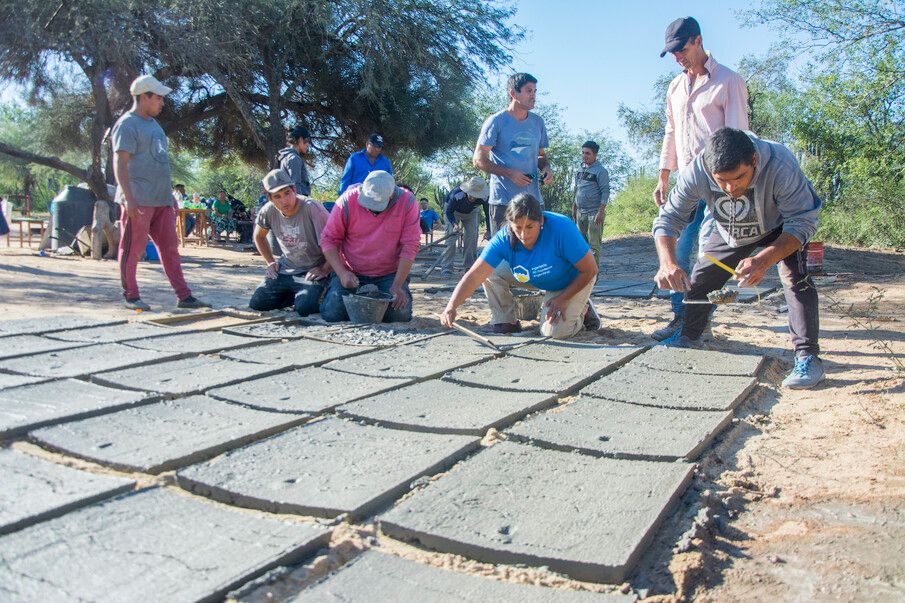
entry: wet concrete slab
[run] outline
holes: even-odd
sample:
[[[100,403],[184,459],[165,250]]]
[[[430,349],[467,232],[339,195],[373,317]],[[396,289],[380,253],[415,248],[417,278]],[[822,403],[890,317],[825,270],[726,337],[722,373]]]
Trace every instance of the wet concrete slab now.
[[[557,396],[548,393],[508,392],[468,386],[441,380],[430,380],[340,406],[337,411],[345,416],[377,423],[384,427],[439,433],[457,433],[483,436],[490,428],[503,428],[530,413],[553,404]]]
[[[86,418],[127,408],[148,402],[153,395],[146,392],[114,389],[74,379],[65,379],[7,389],[0,391],[0,439],[18,435],[32,429],[69,421]]]
[[[440,375],[456,368],[470,365],[493,357],[496,352],[464,336],[452,335],[443,335],[425,341],[373,352],[363,355],[327,363],[325,367],[334,370],[360,375],[383,377],[403,377],[415,379],[425,379]]]
[[[506,357],[494,359],[483,363],[453,371],[444,376],[443,379],[470,385],[495,389],[524,392],[551,392],[560,394],[576,391],[602,374],[614,370],[639,352],[640,348],[630,347],[620,347],[602,348],[596,353],[597,360],[563,362],[522,357],[521,354],[543,356],[543,350],[538,350],[536,346],[548,346],[547,342],[533,345],[514,352]],[[589,354],[585,351],[573,351],[573,357],[584,358]],[[551,358],[555,357],[555,353],[551,351]]]
[[[418,542],[431,549],[461,555],[484,562],[544,566],[583,581],[620,583],[634,566],[677,497],[682,493],[691,477],[693,465],[685,463],[665,463],[611,459],[547,450],[519,443],[500,442],[472,457],[378,518],[382,531],[392,537]]]
[[[629,595],[590,592],[551,588],[502,581],[487,577],[461,573],[408,560],[371,550],[367,551],[291,599],[292,603],[368,601],[372,603],[396,603],[404,601],[429,601],[433,603],[451,603],[493,601],[518,601],[522,603],[607,603],[635,601],[634,597]]]
[[[79,328],[94,328],[106,325],[119,324],[124,324],[126,320],[101,320],[75,315],[52,315],[33,318],[0,321],[0,337],[5,337],[13,335],[40,334]]]
[[[88,345],[87,343],[81,342],[67,342],[55,340],[35,335],[15,335],[3,338],[0,344],[0,360],[9,358],[13,358],[58,350],[70,349]]]
[[[16,450],[0,449],[0,505],[0,535],[7,534],[66,513],[74,509],[126,492],[134,486],[134,480],[111,476],[98,475],[50,462]]]
[[[611,374],[604,376],[581,390],[582,395],[636,404],[665,408],[703,410],[732,410],[750,393],[756,384],[756,378],[748,376],[737,376],[686,374],[654,370],[648,367],[631,363]]]
[[[222,352],[221,357],[235,360],[286,367],[294,367],[299,368],[312,365],[322,364],[332,360],[358,355],[376,349],[370,347],[346,345],[309,339],[298,339],[280,343],[270,343],[262,346]]]
[[[201,396],[193,396],[138,407],[106,415],[37,430],[30,433],[30,439],[42,446],[96,462],[119,470],[158,473],[205,460],[215,455],[295,426],[307,420],[307,415],[293,415],[256,410]]]
[[[635,359],[632,364],[663,371],[702,375],[755,376],[764,361],[764,356],[751,354],[735,354],[710,350],[689,349],[664,346],[655,346]]]
[[[208,395],[220,399],[228,400],[256,408],[281,412],[298,413],[318,413],[327,411],[338,405],[409,384],[412,379],[361,376],[317,367],[309,367],[251,380],[225,387],[209,390]]]
[[[395,431],[331,417],[296,428],[274,437],[228,453],[209,462],[181,470],[177,473],[178,484],[189,490],[225,503],[272,512],[331,517],[346,513],[355,518],[366,517],[408,491],[411,483],[421,476],[435,473],[448,467],[478,446],[479,440],[475,437]]]
[[[327,543],[330,531],[318,525],[276,519],[229,508],[162,488],[154,488],[93,505],[0,538],[0,583],[5,601],[141,601],[150,599],[162,601],[221,601],[227,592],[277,566],[299,562]]]
[[[165,352],[201,354],[261,345],[265,342],[215,331],[202,331],[200,332],[169,334],[162,336],[126,341],[125,345],[137,348]]]
[[[0,368],[9,371],[33,376],[63,378],[89,376],[93,373],[146,364],[160,360],[168,356],[177,356],[177,354],[163,354],[149,350],[143,350],[119,344],[104,344],[81,347],[76,350],[64,350],[26,357],[0,361]]]
[[[43,379],[36,377],[32,377],[20,375],[16,375],[5,373],[0,373],[0,391],[13,387],[17,387],[22,385],[34,383],[41,381]]]
[[[624,403],[589,397],[580,398],[549,412],[539,413],[517,424],[505,432],[512,439],[556,450],[575,451],[593,455],[615,458],[670,462],[684,459],[692,462],[731,421],[732,411],[709,411],[668,409]]]
[[[88,328],[79,328],[55,332],[48,334],[50,338],[66,341],[72,341],[92,343],[112,343],[176,333],[173,328],[142,322],[129,322],[131,323]]]
[[[266,365],[240,362],[211,356],[196,356],[177,360],[166,361],[152,365],[133,367],[120,370],[100,373],[92,376],[92,381],[100,384],[123,388],[143,387],[152,391],[175,395],[188,395],[246,380],[279,370],[280,368]],[[155,354],[161,353],[148,351]]]
[[[587,343],[564,341],[548,340],[510,351],[507,355],[515,357],[574,364],[586,366],[589,371],[596,371],[602,368],[612,367],[614,363],[625,362],[643,352],[646,348],[634,346],[610,346]]]

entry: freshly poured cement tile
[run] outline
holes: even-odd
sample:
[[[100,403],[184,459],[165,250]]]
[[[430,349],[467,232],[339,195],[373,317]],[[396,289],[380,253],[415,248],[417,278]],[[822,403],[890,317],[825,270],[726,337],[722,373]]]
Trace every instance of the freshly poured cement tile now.
[[[132,480],[109,476],[96,475],[47,461],[13,450],[0,450],[0,482],[3,486],[0,490],[0,536],[68,512],[76,508],[128,491],[136,484]]]
[[[67,342],[49,339],[44,337],[33,335],[16,335],[3,338],[0,344],[0,359],[11,358],[30,355],[44,352],[75,348],[87,345],[87,343],[79,342]]]
[[[281,521],[219,506],[163,488],[154,488],[94,505],[0,538],[0,591],[6,601],[209,601],[222,600],[227,592],[279,565],[296,563],[325,544],[329,536],[328,529],[316,525]]]
[[[276,343],[245,349],[222,352],[221,357],[242,361],[286,367],[294,366],[299,367],[324,363],[332,360],[361,354],[374,349],[367,347],[346,345],[308,339],[301,339],[282,343]]]
[[[531,345],[508,356],[450,372],[444,379],[481,387],[522,392],[528,391],[553,392],[562,393],[574,390],[588,383],[602,373],[617,367],[639,351],[637,347],[604,348],[598,353],[599,361],[575,362],[554,362],[556,352],[551,352],[550,360],[536,360],[515,355],[533,353],[532,348],[549,345],[545,343]],[[574,352],[575,357],[584,357],[584,352]]]
[[[659,461],[694,460],[710,442],[731,420],[732,411],[710,411],[666,409],[618,402],[589,397],[583,397],[551,412],[539,413],[507,430],[506,434],[513,438],[545,447],[566,451],[575,450],[590,454],[618,458]]]
[[[143,350],[119,344],[88,345],[74,350],[65,350],[26,357],[7,360],[0,363],[0,368],[14,372],[37,376],[60,378],[86,376],[96,372],[111,370],[136,365],[140,365],[159,360],[169,355],[149,350]],[[141,387],[140,383],[135,387]]]
[[[52,339],[93,343],[113,343],[162,335],[171,334],[175,331],[171,328],[140,322],[133,322],[123,324],[90,328],[81,328],[56,332],[49,334]]]
[[[74,315],[54,315],[34,318],[0,321],[0,338],[12,335],[37,334],[76,328],[91,328],[114,324],[124,324],[125,320],[100,320]]]
[[[114,389],[73,379],[66,379],[12,388],[0,391],[0,438],[16,435],[31,429],[68,421],[85,418],[130,407],[148,400],[150,394],[145,392]]]
[[[354,517],[364,517],[406,492],[412,481],[423,475],[435,473],[454,463],[479,445],[474,437],[395,431],[333,418],[315,422],[221,456],[203,464],[182,470],[177,476],[180,485],[197,493],[228,503],[272,512],[333,517],[347,512]]]
[[[744,399],[756,383],[756,378],[747,376],[722,376],[687,374],[658,371],[632,363],[596,381],[582,390],[583,395],[631,403],[665,408],[707,410],[731,410]]]
[[[567,363],[582,364],[592,371],[611,366],[617,362],[624,362],[641,352],[643,348],[632,346],[608,346],[576,342],[548,340],[510,351],[508,355],[523,358]]]
[[[199,356],[97,374],[91,378],[95,382],[108,385],[127,388],[142,387],[157,392],[186,395],[246,380],[276,370],[273,366],[240,362],[214,357]]]
[[[30,434],[31,439],[45,446],[118,469],[156,473],[198,462],[229,449],[263,438],[306,421],[305,415],[290,415],[260,411],[200,396],[194,396],[142,406],[102,416],[38,430]]]
[[[300,413],[317,413],[329,410],[338,405],[409,384],[413,380],[405,378],[388,378],[361,376],[315,367],[289,371],[208,391],[208,395],[253,407],[282,412]]]
[[[418,541],[429,548],[486,562],[543,566],[581,580],[601,582],[621,582],[639,558],[674,500],[683,492],[693,472],[691,464],[617,460],[542,449],[504,441],[480,452],[380,517],[381,530],[389,536]]]
[[[215,352],[222,350],[261,345],[261,341],[215,331],[202,331],[204,332],[182,333],[129,341],[125,345],[138,348],[166,352],[177,352],[199,354]]]
[[[441,380],[431,380],[343,405],[337,410],[344,415],[378,422],[382,426],[440,433],[456,433],[482,435],[491,427],[498,428],[510,424],[529,413],[549,405],[555,400],[555,396],[547,393],[510,392],[465,386]]]
[[[760,355],[734,354],[719,351],[679,348],[668,346],[656,346],[633,360],[632,366],[637,365],[663,371],[703,375],[722,375],[755,376],[762,363],[764,357]]]
[[[469,365],[494,356],[496,352],[463,336],[445,335],[422,342],[401,346],[386,350],[378,350],[361,356],[330,362],[324,367],[349,373],[382,377],[402,377],[422,379],[440,375],[455,368]]]
[[[453,603],[487,601],[517,601],[521,603],[579,603],[633,601],[635,597],[619,594],[606,594],[541,587],[502,581],[448,570],[373,551],[363,553],[289,601],[293,603],[367,601],[371,603],[397,603],[403,601],[428,601],[432,603]]]
[[[41,381],[41,379],[36,377],[29,377],[25,376],[0,373],[0,390]]]

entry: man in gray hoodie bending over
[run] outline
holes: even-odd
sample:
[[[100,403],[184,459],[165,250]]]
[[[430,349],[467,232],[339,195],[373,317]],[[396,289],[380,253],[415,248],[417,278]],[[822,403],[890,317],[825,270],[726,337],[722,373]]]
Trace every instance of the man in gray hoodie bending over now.
[[[794,371],[782,382],[785,387],[804,389],[812,387],[824,378],[818,343],[819,318],[817,292],[807,270],[805,245],[816,231],[821,202],[791,152],[781,144],[760,139],[750,133],[731,128],[722,128],[713,133],[702,152],[683,170],[653,226],[660,266],[655,279],[660,288],[685,292],[685,300],[707,302],[707,294],[721,288],[731,278],[729,273],[705,258],[697,260],[690,278],[677,263],[675,253],[676,238],[690,221],[701,198],[707,203],[714,224],[710,235],[703,244],[703,252],[733,268],[742,286],[757,286],[771,266],[777,264],[789,312],[789,326],[796,357]],[[706,324],[711,304],[688,304],[682,329],[662,344],[694,348]]]

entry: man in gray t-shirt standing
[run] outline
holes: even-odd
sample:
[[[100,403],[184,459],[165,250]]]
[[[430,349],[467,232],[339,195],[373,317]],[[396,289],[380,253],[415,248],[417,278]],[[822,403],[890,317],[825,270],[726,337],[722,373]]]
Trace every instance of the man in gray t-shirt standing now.
[[[292,305],[302,317],[319,311],[320,298],[324,290],[325,277],[332,272],[320,246],[320,237],[329,215],[322,204],[312,199],[296,194],[295,185],[291,176],[283,170],[272,170],[262,181],[268,201],[257,214],[254,235],[255,244],[267,266],[264,280],[252,295],[249,305],[253,310],[264,311],[279,309]],[[274,235],[283,251],[283,255],[275,260],[268,238],[270,232]]]
[[[516,73],[509,78],[507,86],[510,102],[506,110],[491,115],[484,122],[476,146],[473,158],[473,166],[490,174],[490,187],[489,204],[491,211],[491,234],[495,234],[505,220],[505,212],[509,202],[515,195],[523,192],[531,194],[543,205],[539,183],[552,183],[552,173],[544,156],[544,150],[549,144],[543,119],[531,111],[535,105],[537,79],[526,73]]]
[[[178,299],[177,306],[181,308],[203,308],[211,305],[194,298],[183,276],[176,232],[176,202],[173,196],[167,137],[155,118],[163,108],[164,97],[172,91],[152,76],[146,75],[135,79],[129,88],[134,100],[132,109],[124,114],[115,124],[112,131],[112,143],[115,154],[114,171],[117,182],[116,201],[123,206],[122,231],[119,250],[119,264],[126,308],[142,311],[150,310],[150,306],[141,300],[136,277],[137,265],[145,251],[149,237],[155,244],[165,273]]]

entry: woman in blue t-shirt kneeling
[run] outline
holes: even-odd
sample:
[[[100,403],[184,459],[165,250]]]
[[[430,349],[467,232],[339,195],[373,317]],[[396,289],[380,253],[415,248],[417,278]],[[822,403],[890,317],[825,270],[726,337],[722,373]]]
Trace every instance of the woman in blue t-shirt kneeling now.
[[[559,339],[571,337],[584,328],[594,331],[600,327],[600,319],[589,298],[598,272],[596,263],[588,245],[573,222],[564,216],[542,210],[538,201],[531,194],[523,193],[511,199],[506,212],[506,225],[499,230],[457,285],[441,317],[441,323],[450,328],[456,317],[456,310],[482,283],[490,306],[494,333],[514,333],[522,329],[515,315],[515,303],[511,290],[513,286],[544,291],[545,295],[539,318],[543,335]]]

